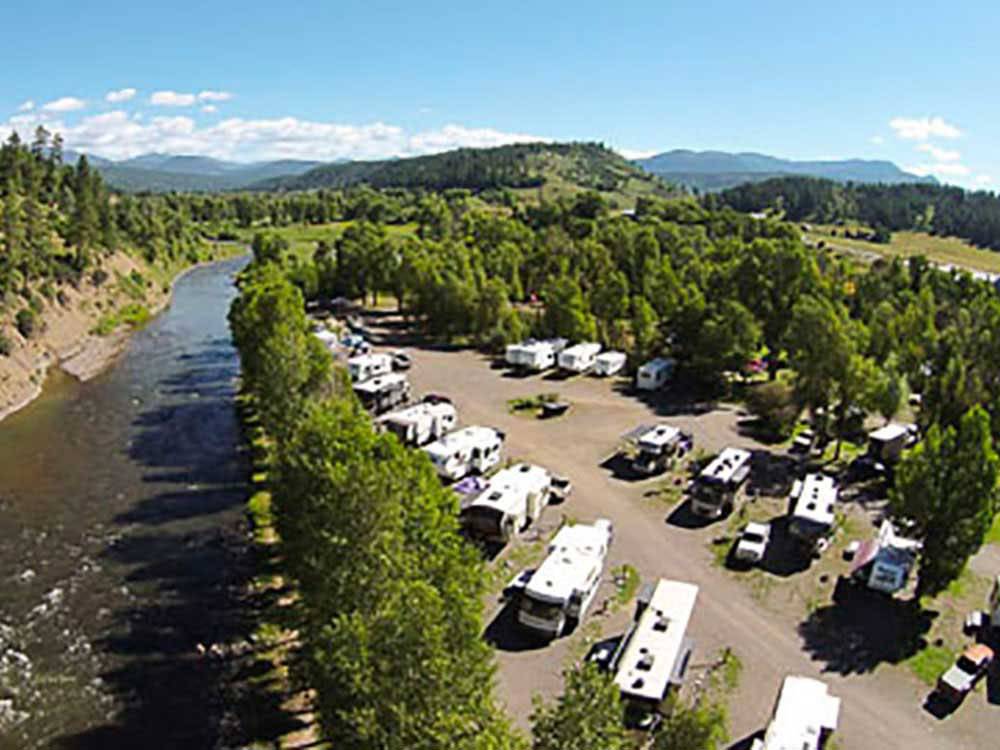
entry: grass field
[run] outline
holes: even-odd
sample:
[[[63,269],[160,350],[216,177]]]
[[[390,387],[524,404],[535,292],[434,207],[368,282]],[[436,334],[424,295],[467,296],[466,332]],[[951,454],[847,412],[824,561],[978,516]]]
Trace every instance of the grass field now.
[[[305,225],[299,224],[275,228],[267,228],[266,231],[273,232],[287,239],[290,245],[291,254],[298,258],[303,259],[311,258],[317,243],[322,240],[333,241],[355,222],[352,221],[343,221],[317,225]],[[415,223],[397,225],[385,225],[385,229],[389,238],[396,238],[415,235],[418,227]],[[252,239],[254,234],[263,229],[256,228],[243,231],[243,238],[248,244]]]
[[[893,232],[891,243],[886,245],[831,235],[835,229],[840,236],[845,228],[822,225],[810,225],[810,231],[805,233],[806,238],[815,243],[822,242],[836,249],[875,254],[885,257],[908,257],[922,254],[937,264],[949,264],[970,269],[1000,274],[1000,253],[979,249],[960,239],[949,237],[936,237],[926,233],[907,231]]]

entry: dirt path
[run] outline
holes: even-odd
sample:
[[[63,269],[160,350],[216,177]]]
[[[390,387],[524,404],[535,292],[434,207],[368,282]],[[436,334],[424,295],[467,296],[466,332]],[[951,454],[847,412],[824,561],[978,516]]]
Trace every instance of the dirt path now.
[[[921,709],[926,688],[902,668],[884,664],[868,672],[845,676],[826,670],[805,651],[798,630],[803,612],[769,601],[766,607],[754,598],[749,587],[714,566],[707,544],[719,528],[685,529],[665,522],[671,510],[663,501],[644,497],[658,481],[627,482],[616,478],[600,464],[614,451],[622,432],[660,417],[695,433],[696,446],[713,452],[727,445],[763,448],[736,432],[737,411],[731,407],[701,413],[676,413],[664,418],[665,404],[648,404],[616,389],[610,381],[584,377],[561,381],[538,376],[511,378],[474,352],[415,349],[411,379],[416,392],[445,392],[455,400],[462,424],[486,423],[506,431],[508,456],[529,459],[571,477],[576,490],[566,505],[548,510],[542,524],[554,529],[562,512],[583,522],[606,516],[614,522],[616,535],[609,566],[627,562],[637,568],[645,581],[665,577],[695,582],[702,587],[690,632],[697,642],[695,662],[706,661],[717,648],[731,646],[744,664],[742,684],[732,703],[731,733],[738,741],[766,726],[783,677],[790,673],[822,678],[843,701],[839,735],[840,748],[982,748],[994,746],[1000,726],[1000,712],[987,704],[981,693],[973,695],[958,712],[942,723]],[[579,633],[543,648],[498,651],[500,693],[516,723],[526,727],[533,694],[553,695],[561,689],[561,670],[570,662]],[[574,403],[566,417],[545,421],[508,414],[506,403],[510,398],[557,391]],[[620,634],[629,613],[620,612],[601,627],[605,636]]]

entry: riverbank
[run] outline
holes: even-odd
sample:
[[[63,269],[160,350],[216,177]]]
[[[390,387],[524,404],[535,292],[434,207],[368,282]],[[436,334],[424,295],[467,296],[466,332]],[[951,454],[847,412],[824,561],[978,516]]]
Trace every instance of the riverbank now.
[[[176,269],[155,268],[124,252],[115,253],[104,260],[99,270],[103,271],[101,278],[91,272],[77,287],[66,283],[55,290],[52,299],[43,301],[36,326],[39,332],[26,339],[10,321],[0,321],[0,332],[11,345],[10,354],[0,357],[0,421],[25,407],[40,396],[50,369],[55,366],[80,381],[90,380],[106,370],[123,350],[133,332],[147,320],[162,312],[169,304],[178,280],[200,266],[240,254],[243,246],[216,243],[203,261]],[[164,277],[169,279],[169,284],[159,282]]]

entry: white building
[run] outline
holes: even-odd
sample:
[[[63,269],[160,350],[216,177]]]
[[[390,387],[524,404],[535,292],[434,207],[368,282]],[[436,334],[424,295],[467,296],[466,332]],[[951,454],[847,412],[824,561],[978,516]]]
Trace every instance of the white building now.
[[[751,750],[819,750],[825,743],[830,734],[836,730],[839,717],[840,699],[829,694],[827,684],[814,679],[798,676],[787,676],[784,681],[773,717],[766,731],[764,738],[755,740]]]

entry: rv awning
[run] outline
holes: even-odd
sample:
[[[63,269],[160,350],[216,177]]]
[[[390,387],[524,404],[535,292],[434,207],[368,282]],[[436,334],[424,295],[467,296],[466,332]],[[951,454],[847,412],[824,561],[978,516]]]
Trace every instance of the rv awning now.
[[[879,541],[876,538],[862,542],[855,556],[851,568],[851,576],[873,560],[878,554],[880,547]]]

